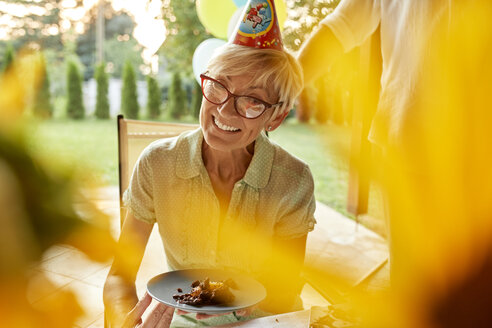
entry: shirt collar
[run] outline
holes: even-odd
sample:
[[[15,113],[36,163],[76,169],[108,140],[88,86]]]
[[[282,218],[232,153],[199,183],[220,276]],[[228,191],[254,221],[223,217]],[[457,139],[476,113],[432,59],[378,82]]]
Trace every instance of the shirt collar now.
[[[201,128],[188,132],[179,137],[177,145],[176,170],[176,175],[181,178],[188,179],[196,176],[200,174],[200,170],[203,165],[201,151],[201,147],[203,139],[203,134]]]
[[[200,127],[197,129],[189,132],[179,138],[177,146],[176,171],[176,175],[181,178],[188,179],[199,175],[202,169],[204,169],[202,157],[202,151],[203,133]],[[275,150],[270,141],[262,131],[255,142],[254,154],[252,159],[243,179],[243,181],[252,187],[257,188],[262,188],[266,186],[269,180],[271,172]]]
[[[253,157],[244,177],[243,180],[249,185],[256,188],[262,188],[266,186],[269,180],[271,172],[273,161],[275,151],[273,146],[270,141],[262,131],[255,142],[254,153]]]

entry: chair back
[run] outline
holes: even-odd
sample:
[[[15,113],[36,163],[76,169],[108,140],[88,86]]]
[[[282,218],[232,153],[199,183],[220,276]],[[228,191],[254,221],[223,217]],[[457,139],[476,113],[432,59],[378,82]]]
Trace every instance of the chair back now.
[[[198,124],[186,124],[161,122],[145,121],[125,119],[123,115],[118,115],[117,119],[118,135],[119,182],[120,218],[121,225],[126,215],[126,211],[123,205],[122,197],[124,192],[128,187],[132,172],[137,160],[144,148],[154,141],[159,139],[173,137],[179,135],[183,132],[198,128]]]

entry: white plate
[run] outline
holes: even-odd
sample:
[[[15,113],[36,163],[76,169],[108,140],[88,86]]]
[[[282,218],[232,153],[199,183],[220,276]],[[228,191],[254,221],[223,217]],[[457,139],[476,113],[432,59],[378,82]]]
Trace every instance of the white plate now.
[[[231,312],[241,310],[255,305],[262,301],[266,296],[266,291],[262,284],[247,275],[212,269],[189,269],[168,272],[156,276],[149,281],[147,285],[148,293],[156,300],[178,309],[189,312],[212,314],[217,314]],[[191,283],[197,280],[203,280],[208,277],[212,281],[221,281],[231,279],[236,283],[238,289],[230,289],[235,299],[230,303],[222,305],[217,305],[195,306],[179,303],[173,299],[173,295],[187,293],[191,292]],[[177,292],[178,287],[182,289],[182,293]]]

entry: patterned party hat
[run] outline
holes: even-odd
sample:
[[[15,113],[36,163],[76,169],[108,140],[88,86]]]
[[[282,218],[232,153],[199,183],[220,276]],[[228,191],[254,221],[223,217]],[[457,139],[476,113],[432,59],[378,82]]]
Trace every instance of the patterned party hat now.
[[[233,39],[233,43],[235,44],[262,49],[273,49],[283,51],[283,45],[274,3],[274,0],[249,0],[245,7],[243,14],[236,28],[235,38]]]

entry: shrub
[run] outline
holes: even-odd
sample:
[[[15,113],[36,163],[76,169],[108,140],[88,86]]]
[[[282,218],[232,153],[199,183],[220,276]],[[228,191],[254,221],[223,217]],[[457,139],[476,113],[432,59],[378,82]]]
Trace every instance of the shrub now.
[[[100,63],[96,68],[94,77],[96,81],[97,85],[96,105],[95,112],[95,116],[99,119],[108,119],[110,116],[110,109],[108,95],[108,87],[109,89],[108,80],[108,76],[105,70],[105,63]]]
[[[82,81],[79,69],[77,65],[74,61],[70,60],[67,66],[67,98],[66,109],[67,117],[74,119],[82,119],[85,115],[85,111],[83,102],[82,91]]]
[[[139,106],[138,101],[136,81],[134,68],[130,61],[127,61],[125,64],[122,77],[123,83],[121,95],[121,111],[125,116],[126,118],[133,119],[138,119]]]
[[[151,76],[147,76],[147,88],[148,92],[147,107],[147,116],[151,119],[155,119],[160,116],[161,94],[159,86],[157,80]]]
[[[199,118],[202,99],[202,92],[201,87],[197,82],[193,81],[194,87],[192,91],[192,96],[190,108],[191,113],[193,117],[198,118]]]
[[[4,54],[3,62],[2,63],[1,72],[5,72],[11,65],[14,59],[15,53],[15,51],[11,43],[8,43],[7,46],[6,50]]]
[[[173,119],[178,119],[185,115],[187,111],[186,108],[186,95],[183,89],[181,78],[178,72],[173,73],[171,85],[169,89],[168,100],[168,113]]]
[[[49,75],[47,70],[46,61],[44,55],[41,55],[40,62],[40,71],[41,79],[40,83],[39,88],[35,93],[33,104],[33,115],[43,118],[48,118],[52,117],[53,113],[53,108],[51,100],[50,86],[50,82]]]

